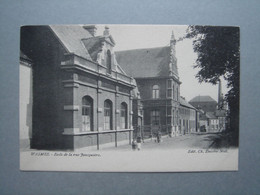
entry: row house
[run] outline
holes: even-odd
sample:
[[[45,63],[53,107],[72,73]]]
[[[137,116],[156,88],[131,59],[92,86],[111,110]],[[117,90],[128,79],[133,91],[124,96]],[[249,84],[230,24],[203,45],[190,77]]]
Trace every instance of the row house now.
[[[198,132],[198,127],[199,115],[197,109],[195,108],[190,104],[182,97],[180,97],[180,109],[179,130],[179,134],[183,135],[188,134],[194,132]]]

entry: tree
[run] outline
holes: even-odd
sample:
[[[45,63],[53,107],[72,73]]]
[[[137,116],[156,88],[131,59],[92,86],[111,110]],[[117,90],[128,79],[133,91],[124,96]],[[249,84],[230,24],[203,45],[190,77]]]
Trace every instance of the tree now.
[[[183,38],[188,38],[193,39],[193,50],[199,55],[193,68],[200,68],[196,76],[200,82],[208,82],[214,84],[216,84],[222,75],[227,82],[229,90],[225,97],[228,103],[230,111],[229,114],[230,122],[230,126],[229,131],[232,131],[233,141],[238,143],[239,119],[239,79],[240,71],[239,73],[240,65],[240,43],[239,39],[240,35],[239,31],[239,27],[224,27],[202,26],[189,26],[186,31],[186,36]]]

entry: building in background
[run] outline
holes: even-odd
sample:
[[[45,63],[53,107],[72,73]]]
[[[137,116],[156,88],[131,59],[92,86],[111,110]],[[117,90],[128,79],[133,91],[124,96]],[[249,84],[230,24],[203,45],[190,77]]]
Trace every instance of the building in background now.
[[[208,96],[199,96],[201,95],[197,96],[193,98],[189,101],[189,105],[190,104],[194,107],[198,109],[201,109],[205,111],[206,112],[215,112],[216,109],[218,104],[217,101],[215,101],[212,97]]]
[[[184,97],[180,97],[180,102],[179,115],[180,113],[179,120],[179,132],[181,135],[190,134],[188,133],[198,132],[198,125],[199,117],[197,109],[187,102]]]
[[[225,130],[226,129],[226,125],[227,119],[226,121],[227,113],[227,106],[223,96],[222,91],[221,80],[219,80],[218,97],[218,102],[217,102],[212,98],[209,96],[197,96],[192,99],[189,103],[196,108],[199,112],[199,130],[202,132],[220,132]]]
[[[23,26],[21,29],[21,50],[31,61],[33,65],[32,70],[28,67],[24,75],[24,65],[21,63],[20,70],[21,75],[27,79],[21,82],[27,82],[26,91],[31,91],[26,97],[21,93],[21,101],[26,98],[25,102],[21,103],[23,107],[20,114],[21,119],[20,128],[21,135],[28,134],[27,131],[32,132],[31,139],[31,147],[38,149],[72,149],[90,146],[98,147],[103,144],[112,144],[116,146],[121,140],[130,143],[133,129],[132,124],[132,104],[133,94],[132,90],[136,87],[134,79],[125,73],[116,61],[116,57],[113,49],[115,44],[107,26],[102,36],[95,36],[96,28],[94,25],[90,26],[63,26]],[[30,118],[32,109],[32,122],[28,121],[28,125],[24,123],[25,118]],[[21,54],[21,62],[25,56]],[[25,115],[26,103],[28,107]]]
[[[172,32],[170,43],[170,46],[151,48],[129,50],[116,52],[117,61],[128,75],[132,76],[136,81],[143,106],[143,116],[144,132],[148,131],[152,135],[153,135],[160,131],[164,134],[175,135],[179,132],[178,128],[180,100],[180,85],[181,83],[179,79],[177,65],[177,60],[175,54],[175,47],[176,41]]]

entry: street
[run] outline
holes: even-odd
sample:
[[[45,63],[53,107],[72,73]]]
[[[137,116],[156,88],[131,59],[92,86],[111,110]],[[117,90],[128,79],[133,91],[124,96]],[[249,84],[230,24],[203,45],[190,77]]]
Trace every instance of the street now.
[[[149,139],[145,140],[143,144],[142,142],[141,150],[146,150],[144,151],[153,150],[163,150],[180,149],[193,148],[197,148],[206,149],[210,147],[213,142],[214,138],[218,137],[218,134],[214,134],[212,133],[210,134],[190,134],[181,136],[173,137],[164,137],[162,138],[162,142],[158,143],[157,143],[154,138],[153,140]],[[119,146],[116,148],[115,147],[111,147],[103,148],[102,151],[128,151],[132,150],[132,146],[128,144],[127,145],[123,145]]]

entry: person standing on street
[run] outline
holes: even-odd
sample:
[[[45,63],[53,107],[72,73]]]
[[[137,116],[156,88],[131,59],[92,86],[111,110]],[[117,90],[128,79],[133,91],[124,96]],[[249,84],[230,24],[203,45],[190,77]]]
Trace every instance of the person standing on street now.
[[[139,137],[141,136],[137,137],[137,147],[138,151],[141,150],[141,137]]]

